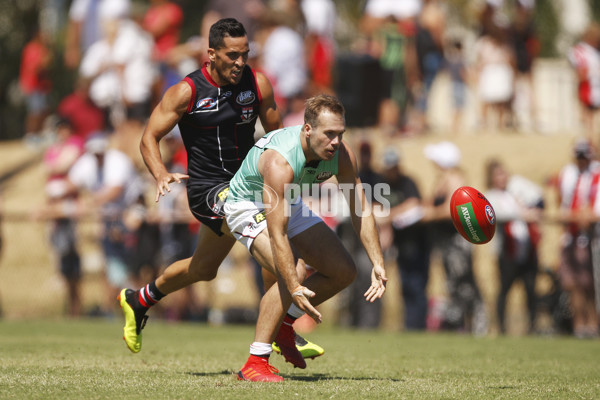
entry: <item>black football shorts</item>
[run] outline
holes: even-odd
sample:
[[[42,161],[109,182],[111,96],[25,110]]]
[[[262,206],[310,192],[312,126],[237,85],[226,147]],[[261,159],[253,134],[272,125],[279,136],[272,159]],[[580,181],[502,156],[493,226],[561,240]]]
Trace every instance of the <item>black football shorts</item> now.
[[[224,219],[223,207],[229,191],[229,182],[218,184],[201,184],[187,185],[187,191],[189,206],[192,213],[196,219],[207,226],[219,236],[223,235],[222,226]]]

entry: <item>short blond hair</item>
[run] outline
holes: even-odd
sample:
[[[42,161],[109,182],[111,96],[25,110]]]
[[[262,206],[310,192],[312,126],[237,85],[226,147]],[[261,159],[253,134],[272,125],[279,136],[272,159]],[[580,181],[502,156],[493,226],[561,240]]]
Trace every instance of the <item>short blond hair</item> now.
[[[345,117],[345,110],[341,102],[334,96],[323,94],[319,94],[306,100],[305,105],[304,122],[314,127],[317,127],[318,119],[319,116],[325,109],[335,114]]]

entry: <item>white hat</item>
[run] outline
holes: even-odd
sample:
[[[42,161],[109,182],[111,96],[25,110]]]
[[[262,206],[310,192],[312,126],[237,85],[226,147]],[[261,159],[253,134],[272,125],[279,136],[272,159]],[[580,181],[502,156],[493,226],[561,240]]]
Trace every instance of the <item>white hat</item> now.
[[[444,169],[452,168],[458,166],[461,158],[461,153],[458,147],[454,143],[447,141],[442,141],[442,142],[427,145],[424,149],[424,154],[426,158],[436,163],[440,167]]]
[[[422,7],[421,0],[368,0],[365,9],[365,13],[376,18],[386,18],[390,16],[393,16],[399,19],[409,18],[417,16],[421,10]]]
[[[519,0],[518,3],[523,7],[529,9],[531,9],[535,8],[535,0]]]
[[[505,0],[486,0],[486,3],[491,6],[497,8],[503,7],[502,6]]]
[[[128,17],[130,14],[130,0],[104,0],[99,3],[98,8],[98,13],[101,20],[116,20]]]
[[[400,160],[400,158],[396,150],[392,148],[387,148],[389,149],[386,149],[383,155],[383,166],[387,169],[397,166]]]

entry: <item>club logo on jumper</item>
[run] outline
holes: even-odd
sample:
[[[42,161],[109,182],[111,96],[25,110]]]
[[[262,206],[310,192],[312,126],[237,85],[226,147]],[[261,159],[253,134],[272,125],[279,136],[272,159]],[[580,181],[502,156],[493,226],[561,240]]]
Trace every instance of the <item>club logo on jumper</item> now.
[[[196,105],[196,108],[202,110],[211,110],[215,108],[217,104],[217,99],[213,98],[203,98],[198,101]]]
[[[252,103],[255,99],[255,95],[252,91],[248,90],[242,92],[237,95],[236,102],[240,105],[247,105]]]
[[[328,179],[333,175],[331,171],[323,171],[319,173],[316,178],[317,181],[324,181]]]
[[[254,116],[254,112],[253,107],[244,107],[242,108],[241,117],[240,115],[242,122],[250,122],[252,121]]]
[[[493,209],[490,205],[486,205],[485,207],[485,211],[486,217],[491,225],[494,225],[496,221],[495,213]]]
[[[473,242],[479,242],[483,241],[487,239],[478,223],[471,203],[468,203],[457,206],[457,212],[460,218],[463,228],[467,235],[471,238]]]

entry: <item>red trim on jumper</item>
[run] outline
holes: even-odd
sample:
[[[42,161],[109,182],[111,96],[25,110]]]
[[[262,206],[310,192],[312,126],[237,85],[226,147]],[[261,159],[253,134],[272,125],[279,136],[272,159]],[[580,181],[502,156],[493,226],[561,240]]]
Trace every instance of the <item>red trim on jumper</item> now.
[[[580,172],[577,179],[576,183],[574,187],[574,192],[573,197],[571,203],[571,207],[570,205],[571,210],[575,210],[579,208],[580,204],[579,197],[579,193],[580,191],[579,186],[581,185],[582,177],[582,173]]]
[[[588,80],[584,81],[583,81],[579,84],[578,91],[580,101],[584,103],[585,105],[589,107],[593,106],[591,98],[591,87],[590,83]]]
[[[580,172],[579,172],[576,183],[575,182],[573,197],[571,202],[570,207],[571,210],[575,210],[579,208],[579,187],[581,184],[582,177],[582,173]],[[574,235],[577,233],[578,229],[577,225],[573,223],[569,223],[569,231]]]
[[[590,196],[589,194],[590,205],[592,208],[596,205],[595,204],[597,198],[598,190],[598,186],[600,179],[600,174],[596,173],[593,177],[590,189]]]
[[[192,95],[188,104],[188,106],[186,112],[189,113],[193,110],[194,105],[196,97],[196,88],[193,82],[189,77],[186,77],[182,80],[189,84],[189,87],[190,85],[192,91]]]
[[[254,69],[250,68],[252,73],[254,77],[254,86],[255,86],[258,97],[259,103],[262,103],[262,95],[258,84],[256,72]]]
[[[214,80],[210,74],[207,69],[207,67],[209,64],[209,62],[206,62],[203,66],[201,70],[204,76],[211,85],[217,88],[220,88],[220,84],[219,86]]]

